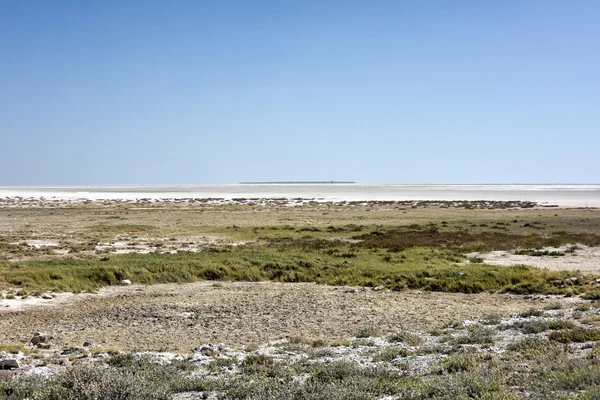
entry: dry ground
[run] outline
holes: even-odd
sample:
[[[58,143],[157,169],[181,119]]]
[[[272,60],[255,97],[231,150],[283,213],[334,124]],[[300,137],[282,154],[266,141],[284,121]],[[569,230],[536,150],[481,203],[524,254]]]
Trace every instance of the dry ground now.
[[[510,266],[522,264],[555,271],[565,270],[566,271],[579,271],[583,274],[596,274],[600,273],[600,247],[590,247],[579,245],[577,250],[572,253],[568,253],[563,256],[536,256],[520,255],[514,254],[508,251],[494,251],[487,253],[473,253],[472,255],[478,257],[482,257],[486,264]],[[554,251],[563,251],[567,250],[569,246],[563,246],[558,248],[545,248],[541,250]]]
[[[538,308],[558,300],[540,296],[532,298],[505,295],[396,292],[300,284],[256,283],[198,283],[170,285],[115,287],[102,290],[99,295],[60,295],[55,299],[18,309],[11,306],[0,309],[0,343],[26,343],[37,330],[55,336],[54,343],[60,346],[82,345],[85,340],[107,348],[151,350],[162,349],[188,351],[201,343],[222,342],[232,345],[237,344],[262,343],[286,336],[300,336],[342,340],[365,326],[375,326],[382,334],[403,328],[413,330],[430,330],[456,320],[476,319],[494,313],[504,316],[533,307]],[[519,220],[514,224],[521,233],[535,232],[540,225],[547,231],[600,232],[600,209],[523,209],[477,210],[431,207],[417,208],[382,205],[346,206],[317,205],[302,207],[267,206],[188,206],[156,205],[143,209],[127,205],[92,204],[70,208],[40,209],[0,208],[0,245],[35,240],[57,240],[61,249],[92,242],[92,249],[75,249],[69,254],[94,254],[94,242],[121,240],[148,243],[158,240],[184,246],[220,242],[228,243],[248,239],[255,227],[323,227],[349,224],[393,226],[447,222],[451,226],[473,227],[498,221]],[[31,248],[31,252],[16,253],[0,250],[0,259],[54,258],[66,255],[50,251],[41,252],[28,244],[21,244],[23,249]],[[524,226],[527,221],[537,223],[530,227]]]
[[[507,316],[511,313],[523,311],[531,307],[538,308],[557,302],[556,298],[541,296],[530,297],[488,294],[466,294],[377,291],[357,288],[324,286],[312,284],[250,283],[218,283],[199,282],[191,284],[117,287],[102,290],[97,296],[89,294],[60,297],[42,304],[21,309],[0,311],[0,343],[26,343],[37,330],[55,337],[54,343],[59,346],[81,346],[86,340],[103,347],[131,350],[174,350],[186,352],[203,343],[223,342],[229,345],[263,343],[287,336],[343,340],[364,327],[374,327],[382,334],[402,329],[425,331],[441,327],[453,321],[477,319],[493,313]],[[563,298],[562,302],[574,302]]]

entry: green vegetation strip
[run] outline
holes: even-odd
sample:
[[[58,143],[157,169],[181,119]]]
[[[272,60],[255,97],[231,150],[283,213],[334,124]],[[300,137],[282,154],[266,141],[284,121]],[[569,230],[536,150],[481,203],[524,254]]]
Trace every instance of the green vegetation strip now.
[[[128,279],[135,283],[145,284],[190,282],[202,280],[245,281],[311,282],[332,285],[383,286],[394,290],[413,289],[436,291],[474,293],[486,291],[499,291],[523,294],[530,293],[577,293],[585,291],[586,283],[583,279],[568,280],[574,274],[567,272],[551,272],[525,266],[505,267],[471,263],[461,254],[451,250],[415,247],[393,252],[376,249],[359,249],[349,246],[343,247],[338,244],[333,247],[312,249],[287,248],[263,246],[244,246],[195,253],[110,255],[110,257],[58,258],[42,261],[0,262],[0,288],[7,289],[18,287],[29,293],[46,290],[63,291],[93,291],[104,286],[121,284],[122,280]]]

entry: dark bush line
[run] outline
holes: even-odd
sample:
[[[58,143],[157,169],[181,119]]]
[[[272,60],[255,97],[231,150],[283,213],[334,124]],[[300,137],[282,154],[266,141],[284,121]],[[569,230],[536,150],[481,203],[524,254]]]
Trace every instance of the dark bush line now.
[[[414,247],[426,247],[454,249],[469,251],[511,250],[518,248],[555,247],[567,244],[579,243],[591,246],[600,245],[600,235],[591,233],[573,234],[562,232],[554,233],[549,236],[543,236],[536,234],[522,235],[497,232],[490,232],[472,233],[464,231],[440,231],[436,228],[422,229],[415,229],[384,231],[377,231],[367,234],[353,237],[363,241],[354,246],[372,249],[376,248],[397,249],[402,249]]]

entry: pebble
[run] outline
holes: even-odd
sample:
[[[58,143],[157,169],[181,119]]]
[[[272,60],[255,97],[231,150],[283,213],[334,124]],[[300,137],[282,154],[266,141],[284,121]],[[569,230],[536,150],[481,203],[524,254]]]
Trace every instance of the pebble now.
[[[0,369],[17,369],[19,368],[19,364],[17,359],[12,357],[2,357],[4,358],[0,358]]]

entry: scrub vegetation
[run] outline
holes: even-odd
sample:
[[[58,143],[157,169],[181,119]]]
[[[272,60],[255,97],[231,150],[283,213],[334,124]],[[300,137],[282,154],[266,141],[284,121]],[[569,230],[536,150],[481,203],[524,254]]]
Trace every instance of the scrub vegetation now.
[[[539,293],[550,294],[593,292],[594,277],[583,278],[576,272],[550,272],[522,265],[505,267],[482,264],[483,259],[467,255],[475,251],[507,250],[520,254],[557,256],[577,252],[577,245],[594,246],[600,244],[600,225],[594,225],[598,213],[593,213],[591,222],[586,209],[574,214],[569,209],[551,217],[548,210],[458,210],[427,207],[415,210],[376,204],[361,207],[333,206],[312,206],[276,211],[278,225],[258,207],[225,206],[202,209],[154,208],[143,212],[120,210],[65,210],[66,220],[56,218],[57,210],[41,210],[36,214],[42,222],[46,218],[57,226],[48,230],[55,233],[52,245],[31,246],[31,240],[40,236],[35,226],[25,224],[0,237],[0,253],[6,261],[0,261],[0,290],[19,289],[25,294],[38,294],[44,291],[94,291],[104,286],[121,284],[124,279],[143,284],[192,282],[197,280],[307,282],[332,285],[382,286],[394,290],[412,289],[436,291],[472,293],[487,291],[523,294]],[[59,238],[60,225],[71,217],[76,227],[70,239]],[[2,210],[0,216],[31,215],[31,210]],[[220,218],[226,221],[238,212],[239,223],[224,226],[219,218],[226,207],[226,214]],[[178,213],[174,221],[167,219],[171,214],[184,212],[193,219],[185,219]],[[548,251],[546,247],[569,246],[566,251]],[[375,211],[390,217],[385,219],[368,215]],[[314,220],[315,224],[305,224],[306,218]],[[255,225],[263,219],[265,225]],[[196,225],[203,220],[207,225]]]
[[[180,355],[167,361],[156,358],[156,353],[127,353],[78,350],[79,362],[73,361],[54,375],[47,376],[36,374],[18,376],[8,370],[0,376],[0,400],[38,399],[42,400],[111,399],[380,399],[384,397],[422,399],[462,399],[479,398],[502,399],[545,398],[570,399],[596,399],[600,393],[600,337],[597,329],[586,329],[556,313],[549,317],[517,316],[501,320],[493,327],[482,321],[466,327],[462,323],[453,328],[446,328],[441,335],[404,331],[381,337],[353,337],[342,343],[314,343],[291,338],[254,348],[227,348],[220,345],[205,345],[191,355]],[[522,332],[521,327],[541,322],[552,325],[556,330],[547,335],[542,332]],[[597,315],[600,310],[591,307],[585,314]]]
[[[546,270],[525,265],[502,266],[485,264],[481,252],[502,251],[514,256],[570,260],[584,249],[600,245],[600,214],[599,210],[535,208],[531,205],[474,203],[403,203],[387,202],[324,204],[314,202],[291,207],[283,200],[261,206],[240,200],[234,204],[214,204],[209,202],[135,203],[94,202],[69,206],[0,208],[0,290],[6,303],[41,295],[51,302],[48,292],[94,292],[105,286],[212,281],[203,291],[231,291],[232,298],[242,296],[244,290],[224,281],[314,282],[322,285],[362,286],[370,289],[323,287],[334,292],[322,303],[337,310],[344,295],[366,302],[400,294],[383,290],[410,291],[406,301],[413,305],[424,297],[456,296],[490,302],[491,298],[544,299],[548,306],[510,310],[511,316],[485,313],[481,320],[455,321],[456,307],[432,310],[456,322],[432,327],[429,333],[415,331],[414,314],[391,327],[381,320],[344,315],[343,323],[353,336],[333,337],[322,332],[328,321],[318,320],[313,336],[303,337],[308,329],[272,343],[233,348],[222,345],[203,345],[186,354],[144,352],[129,347],[126,352],[115,350],[111,330],[126,325],[140,335],[155,334],[133,325],[143,319],[163,335],[169,325],[199,335],[222,326],[209,318],[225,316],[239,325],[245,320],[240,313],[252,313],[252,321],[272,315],[284,298],[280,293],[253,306],[248,302],[237,308],[221,304],[208,304],[203,308],[169,302],[169,292],[142,298],[140,307],[119,308],[115,297],[95,300],[90,312],[98,320],[104,342],[73,345],[64,335],[78,325],[67,321],[68,330],[44,321],[54,339],[40,347],[8,336],[0,346],[1,358],[19,360],[19,369],[0,372],[0,400],[133,399],[379,399],[384,398],[439,399],[600,398],[599,277],[573,270]],[[522,295],[542,294],[560,296],[524,296],[439,294],[420,291],[463,293],[495,292]],[[308,295],[307,285],[276,285],[296,288],[303,297]],[[314,296],[303,303],[294,301],[294,306],[316,305]],[[12,322],[28,310],[9,311]],[[146,340],[144,350],[157,350],[154,342]],[[240,338],[259,329],[251,323]],[[52,373],[21,373],[46,368]],[[274,294],[270,286],[255,293]],[[127,292],[118,296],[134,296],[140,288]]]
[[[144,284],[193,282],[198,280],[304,282],[334,285],[381,286],[394,290],[413,289],[452,292],[476,293],[486,291],[512,292],[517,294],[583,292],[595,281],[591,278],[571,281],[567,278],[579,276],[572,272],[549,272],[526,266],[506,267],[467,263],[464,255],[457,251],[418,247],[391,252],[381,248],[353,248],[334,242],[294,243],[277,246],[250,245],[193,253],[185,252],[174,254],[127,254],[104,257],[65,258],[45,260],[29,260],[17,262],[4,262],[0,264],[0,281],[5,288],[18,287],[24,293],[46,291],[93,291],[108,285],[118,285],[125,279]],[[556,286],[557,280],[569,284]]]

